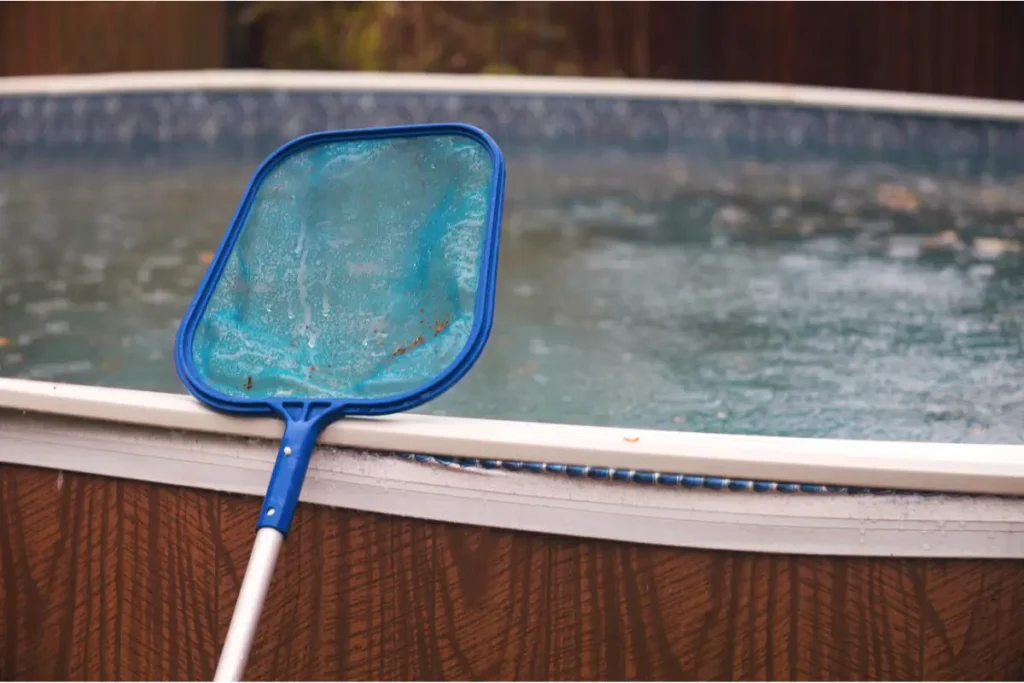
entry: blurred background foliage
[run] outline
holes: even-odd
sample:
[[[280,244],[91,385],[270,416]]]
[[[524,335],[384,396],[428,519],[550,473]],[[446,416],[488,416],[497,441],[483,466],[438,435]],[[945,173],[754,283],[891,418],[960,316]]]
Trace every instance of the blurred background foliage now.
[[[241,21],[262,26],[261,61],[269,68],[407,71],[461,73],[507,73],[603,76],[652,76],[649,49],[649,2],[638,1],[626,3],[540,2],[257,2],[242,11]]]

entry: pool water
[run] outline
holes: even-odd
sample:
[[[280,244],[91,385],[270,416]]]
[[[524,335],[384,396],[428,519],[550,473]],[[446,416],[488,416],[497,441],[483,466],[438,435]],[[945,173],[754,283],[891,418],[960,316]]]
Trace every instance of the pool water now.
[[[591,159],[574,164],[511,155],[494,330],[484,356],[464,381],[420,411],[448,415],[729,433],[905,440],[1018,443],[1024,430],[1023,266],[1003,225],[1014,215],[975,216],[961,206],[943,223],[941,199],[929,199],[929,180],[896,177],[886,169],[754,169],[744,189],[723,168],[697,177],[690,168],[634,162],[647,173],[633,172],[621,158]],[[174,332],[260,156],[241,156],[168,165],[78,164],[0,172],[0,375],[184,393],[171,359]],[[969,231],[979,224],[1000,237],[972,242]]]

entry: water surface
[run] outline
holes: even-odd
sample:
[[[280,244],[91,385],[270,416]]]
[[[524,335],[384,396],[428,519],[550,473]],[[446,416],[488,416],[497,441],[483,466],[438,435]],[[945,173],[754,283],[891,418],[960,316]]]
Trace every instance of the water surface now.
[[[935,217],[944,200],[929,201],[928,184],[858,169],[779,176],[765,171],[748,192],[722,173],[701,184],[675,167],[655,168],[648,183],[614,159],[567,168],[512,157],[509,162],[509,187],[501,256],[497,318],[491,340],[480,362],[458,387],[421,410],[438,414],[719,432],[855,438],[1018,443],[1024,430],[1023,271],[1010,239],[971,244],[970,227],[1014,220],[1012,215],[977,216],[968,208],[952,206],[950,224]],[[0,375],[175,392],[184,392],[172,365],[173,334],[259,157],[167,165],[77,165],[0,172]],[[775,196],[759,196],[756,190],[777,187]],[[818,196],[807,190],[817,180]]]

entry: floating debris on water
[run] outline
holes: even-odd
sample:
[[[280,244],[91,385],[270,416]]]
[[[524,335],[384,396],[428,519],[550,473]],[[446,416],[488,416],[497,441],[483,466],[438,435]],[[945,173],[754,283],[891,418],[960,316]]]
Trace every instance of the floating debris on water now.
[[[893,184],[884,184],[879,186],[876,194],[876,198],[879,205],[889,210],[899,212],[912,213],[918,211],[919,207],[919,201],[917,195],[911,190],[905,186]]]
[[[921,244],[922,250],[927,252],[944,253],[953,253],[963,251],[966,247],[957,232],[953,230],[946,230],[923,240]]]
[[[1014,240],[992,237],[980,237],[973,240],[973,252],[976,257],[983,260],[995,260],[1009,254],[1016,254],[1021,251],[1021,247],[1020,243]]]
[[[724,230],[728,232],[732,232],[749,225],[752,221],[752,217],[750,213],[742,208],[736,206],[729,205],[719,208],[712,217],[711,222],[712,227]]]

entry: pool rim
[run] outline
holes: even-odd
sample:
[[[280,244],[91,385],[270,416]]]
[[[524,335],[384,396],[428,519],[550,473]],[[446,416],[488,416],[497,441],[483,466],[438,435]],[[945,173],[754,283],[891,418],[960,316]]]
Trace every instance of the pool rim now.
[[[999,496],[1024,496],[1024,445],[853,440],[795,437],[755,436],[433,416],[416,413],[369,418],[346,418],[327,427],[318,444],[375,451],[600,467],[774,481],[812,482],[825,485]],[[282,424],[274,418],[241,418],[215,412],[188,395],[0,377],[0,408],[97,421],[229,436],[280,439]]]
[[[858,495],[747,494],[623,484],[448,467],[427,467],[391,453],[352,447],[336,448],[321,442],[300,495],[302,502],[416,519],[567,536],[685,548],[829,556],[1024,559],[1024,498],[904,494]],[[0,408],[0,470],[6,465],[49,469],[54,477],[54,496],[60,498],[81,490],[76,484],[60,493],[65,472],[153,483],[166,487],[179,487],[260,497],[276,453],[276,440],[246,430],[255,421],[234,418],[235,437],[151,425],[153,416],[143,420],[150,426],[125,424],[147,406],[141,392],[107,390],[137,401],[120,416],[105,415],[108,421]],[[404,426],[352,420],[348,426],[356,434],[338,430],[329,440],[359,441],[359,431],[378,429],[394,437]],[[198,411],[191,426],[212,427],[208,414],[193,402],[190,412]],[[282,426],[269,419],[255,431]],[[81,407],[95,414],[95,401]],[[192,402],[182,395],[181,406]]]
[[[417,415],[345,422],[328,430],[321,442],[379,450],[602,467],[616,467],[776,481],[813,482],[828,485],[1024,496],[1024,445],[883,441],[734,435],[457,418],[429,418]],[[993,119],[1024,120],[1024,103],[931,95],[768,84],[510,76],[439,75],[357,72],[213,71],[112,73],[65,76],[24,76],[0,78],[0,97],[28,95],[62,96],[208,90],[431,92],[458,94],[473,93],[723,101],[838,108]],[[0,406],[100,420],[226,434],[279,436],[280,424],[257,426],[252,419],[236,426],[236,420],[205,409],[188,396],[0,378]]]
[[[505,75],[427,74],[396,72],[342,72],[270,70],[197,70],[191,71],[117,72],[69,75],[15,76],[0,77],[0,96],[62,95],[66,96],[185,91],[353,91],[479,94],[669,100],[697,100],[850,109],[903,114],[919,114],[999,120],[1024,121],[1024,102],[981,98],[891,91],[766,83]]]

